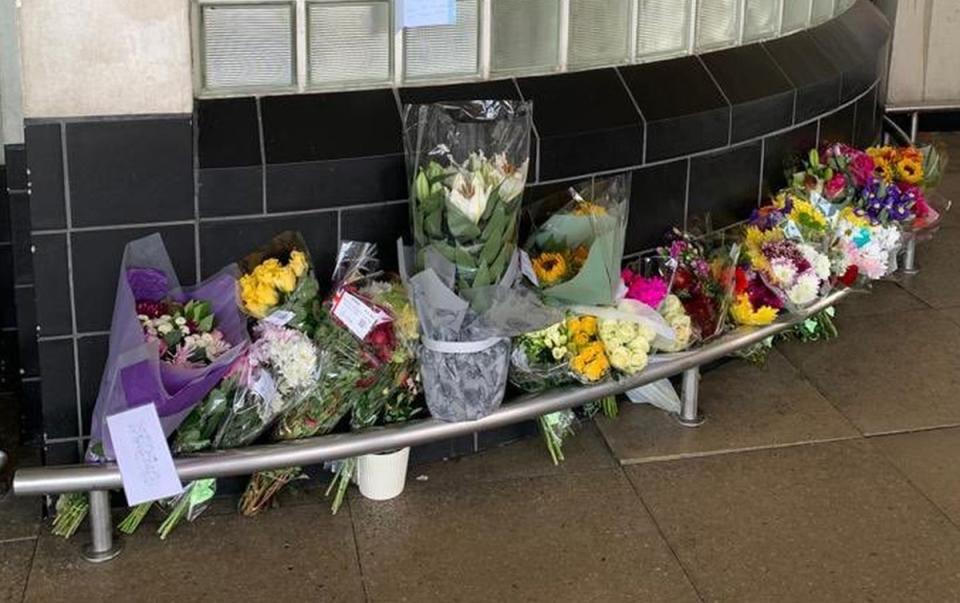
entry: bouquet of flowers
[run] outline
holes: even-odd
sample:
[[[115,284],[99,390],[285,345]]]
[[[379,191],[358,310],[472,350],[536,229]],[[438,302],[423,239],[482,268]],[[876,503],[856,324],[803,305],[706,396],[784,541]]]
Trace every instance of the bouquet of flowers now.
[[[803,243],[787,238],[782,230],[778,228],[763,231],[755,226],[747,226],[744,242],[744,251],[746,255],[746,266],[762,279],[763,283],[773,291],[788,308],[801,308],[815,301],[829,282],[831,274],[831,262],[827,256],[808,243]],[[751,278],[747,278],[748,286]]]
[[[239,278],[239,294],[243,310],[255,319],[269,318],[275,324],[286,325],[310,334],[314,326],[312,322],[314,307],[318,302],[319,286],[314,274],[306,245],[299,233],[287,231],[278,235],[261,249],[246,256],[240,263],[244,274]]]
[[[516,248],[519,211],[528,168],[530,135],[532,120],[530,103],[510,101],[470,101],[426,105],[409,105],[404,108],[404,123],[407,164],[411,175],[411,207],[417,270],[426,268],[425,252],[432,249],[454,265],[457,293],[500,283]]]
[[[568,363],[568,338],[567,321],[562,321],[541,329],[520,335],[515,340],[511,358],[510,380],[515,385],[526,392],[537,392],[573,382]]]
[[[625,299],[635,300],[657,311],[673,332],[673,340],[668,340],[662,337],[655,338],[654,347],[658,350],[669,353],[682,351],[692,343],[693,331],[692,320],[685,310],[679,298],[670,292],[670,282],[659,274],[644,276],[632,267],[626,267],[621,271],[622,288]],[[664,266],[661,258],[644,258],[644,264],[658,264],[658,272],[672,274],[669,265]]]
[[[852,286],[871,280],[879,279],[893,272],[896,268],[896,257],[902,241],[902,233],[896,224],[886,224],[876,223],[867,217],[864,211],[848,207],[841,210],[837,226],[837,237],[834,249],[832,270],[840,283],[846,286]]]
[[[850,202],[854,197],[858,189],[864,186],[868,177],[872,175],[875,167],[872,159],[868,154],[847,145],[837,143],[825,146],[822,155],[816,148],[810,151],[802,169],[794,173],[791,178],[793,188],[805,196],[815,193],[822,196],[830,202],[841,205]]]
[[[541,291],[545,297],[563,303],[595,305],[610,305],[615,303],[620,281],[620,267],[623,253],[630,194],[630,179],[627,174],[588,182],[543,200],[530,209],[531,220],[535,227],[525,246]]]
[[[209,365],[232,346],[225,339],[223,333],[214,327],[215,318],[209,302],[198,300],[190,300],[184,304],[168,300],[154,301],[138,299],[136,308],[147,342],[156,342],[159,348],[161,360],[175,366],[190,368],[199,368]],[[135,274],[141,275],[146,272],[158,272],[151,269],[130,269],[128,276],[133,279]]]
[[[749,268],[739,266],[736,271],[735,300],[731,307],[731,316],[738,325],[755,326],[762,326],[772,323],[777,317],[783,306],[783,302],[778,295],[771,290],[757,272]]]

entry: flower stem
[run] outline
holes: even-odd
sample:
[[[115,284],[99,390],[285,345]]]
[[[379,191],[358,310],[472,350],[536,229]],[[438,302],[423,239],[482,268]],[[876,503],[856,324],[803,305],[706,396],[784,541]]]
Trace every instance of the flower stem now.
[[[181,495],[177,500],[166,519],[162,522],[157,531],[161,540],[165,540],[173,530],[182,520],[190,506],[190,497],[187,495]]]
[[[125,518],[118,524],[118,530],[123,533],[129,535],[134,534],[153,505],[153,501],[139,504],[132,508]]]
[[[63,538],[70,538],[77,530],[86,516],[89,510],[89,502],[87,496],[83,493],[72,493],[61,495],[58,499],[56,506],[57,513],[52,525],[52,533]]]
[[[606,417],[613,419],[618,417],[619,409],[616,398],[615,396],[606,396],[600,400],[601,407]]]
[[[343,461],[333,479],[325,492],[325,497],[335,490],[335,494],[331,506],[331,512],[335,515],[341,506],[355,470],[356,460],[352,458]]]

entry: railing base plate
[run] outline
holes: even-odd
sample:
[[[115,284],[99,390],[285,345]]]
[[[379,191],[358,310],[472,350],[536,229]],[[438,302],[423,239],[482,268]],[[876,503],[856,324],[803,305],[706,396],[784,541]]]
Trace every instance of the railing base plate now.
[[[706,420],[705,414],[698,413],[695,418],[691,419],[687,419],[680,415],[676,415],[676,419],[680,425],[685,427],[692,428],[698,427],[704,424]]]
[[[85,544],[81,549],[81,557],[86,561],[92,563],[101,563],[109,561],[117,557],[122,551],[123,547],[119,540],[115,539],[111,547],[105,551],[94,551],[91,544]]]

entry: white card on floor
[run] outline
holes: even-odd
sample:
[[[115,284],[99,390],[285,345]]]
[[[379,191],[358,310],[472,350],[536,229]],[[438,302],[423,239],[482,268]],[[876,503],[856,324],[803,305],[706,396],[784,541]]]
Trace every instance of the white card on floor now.
[[[177,474],[168,444],[163,432],[155,405],[148,404],[106,417],[114,452],[121,474],[124,491],[129,506],[177,495],[184,490]]]
[[[417,27],[441,25],[454,25],[456,21],[456,0],[402,0],[400,3],[401,27]]]

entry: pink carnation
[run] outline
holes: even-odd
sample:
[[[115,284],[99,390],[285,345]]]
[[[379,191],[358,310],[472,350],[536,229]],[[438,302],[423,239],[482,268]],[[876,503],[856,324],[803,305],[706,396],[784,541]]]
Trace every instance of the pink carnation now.
[[[659,277],[646,278],[641,276],[636,276],[628,285],[627,298],[639,301],[653,308],[657,308],[666,296],[668,287],[666,281]]]

